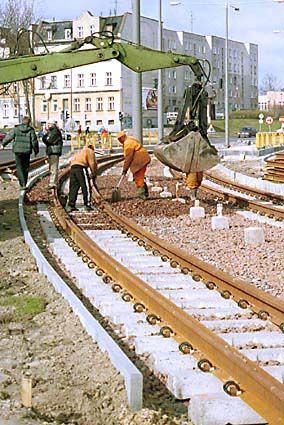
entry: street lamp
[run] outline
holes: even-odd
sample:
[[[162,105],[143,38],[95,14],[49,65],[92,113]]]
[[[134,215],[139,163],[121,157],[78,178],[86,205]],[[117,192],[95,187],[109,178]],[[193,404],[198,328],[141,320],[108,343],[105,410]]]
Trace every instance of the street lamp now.
[[[190,11],[190,21],[191,27],[190,25],[191,30],[191,34],[193,31],[193,22],[195,19],[193,17],[192,11]],[[175,6],[182,5],[182,2],[180,1],[171,1],[170,4],[171,6]]]
[[[229,10],[230,6],[234,11],[239,11],[240,9],[239,8],[234,6],[229,3],[225,3],[226,13],[226,27],[225,48],[225,145],[228,149],[230,147],[229,134],[229,99],[228,92],[229,84],[228,79],[229,75],[229,71],[228,67],[229,63],[228,52],[229,30]]]

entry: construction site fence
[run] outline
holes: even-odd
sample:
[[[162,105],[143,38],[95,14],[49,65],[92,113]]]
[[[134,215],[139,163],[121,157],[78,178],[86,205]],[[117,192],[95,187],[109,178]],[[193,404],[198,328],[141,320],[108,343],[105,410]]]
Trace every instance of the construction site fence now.
[[[118,147],[122,145],[117,141],[116,133],[110,133],[101,135],[96,134],[92,134],[84,136],[72,135],[71,138],[71,151],[82,148],[85,146],[92,145],[96,148],[102,148],[100,149],[111,151],[114,147]],[[149,132],[150,133],[143,134],[143,143],[147,145],[158,144],[158,137],[157,133],[153,133]]]
[[[269,146],[275,146],[284,145],[284,133],[276,133],[268,132],[264,133],[257,133],[256,136],[256,148],[259,149]]]

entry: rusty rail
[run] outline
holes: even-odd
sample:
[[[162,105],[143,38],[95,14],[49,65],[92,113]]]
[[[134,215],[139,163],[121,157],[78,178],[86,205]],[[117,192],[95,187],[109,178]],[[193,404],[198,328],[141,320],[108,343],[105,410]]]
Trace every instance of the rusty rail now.
[[[85,254],[90,262],[105,271],[111,279],[119,283],[137,300],[143,303],[148,310],[160,317],[174,330],[176,339],[188,341],[202,353],[206,355],[216,368],[214,373],[223,380],[232,379],[239,383],[242,390],[242,398],[271,424],[280,425],[284,423],[284,396],[283,385],[266,372],[206,328],[198,322],[133,274],[103,251],[83,232],[76,225],[66,214],[62,208],[57,198],[54,199],[54,212],[60,224],[66,232]],[[191,256],[163,241],[141,228],[132,221],[117,215],[108,204],[100,199],[100,206],[103,211],[109,214],[130,237],[139,238],[146,248],[151,249],[162,256],[168,256],[163,260],[170,260],[173,267],[181,266],[183,273],[193,273],[193,278],[212,282],[220,287],[229,289],[235,298],[246,298],[249,303],[257,308],[267,308],[274,321],[278,323],[283,323],[284,303],[277,299],[254,288],[249,287],[246,283],[227,274]]]

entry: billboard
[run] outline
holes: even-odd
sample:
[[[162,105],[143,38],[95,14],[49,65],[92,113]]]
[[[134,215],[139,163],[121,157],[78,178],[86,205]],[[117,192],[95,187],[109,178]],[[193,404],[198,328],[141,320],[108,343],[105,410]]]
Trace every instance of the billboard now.
[[[158,108],[158,99],[157,90],[152,88],[147,88],[143,87],[142,90],[142,106],[144,110],[157,110]]]

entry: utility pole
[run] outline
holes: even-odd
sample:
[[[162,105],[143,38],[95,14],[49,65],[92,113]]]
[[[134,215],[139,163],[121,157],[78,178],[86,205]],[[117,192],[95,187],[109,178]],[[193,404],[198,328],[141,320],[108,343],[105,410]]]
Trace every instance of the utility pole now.
[[[158,71],[158,141],[161,141],[163,137],[164,133],[163,107],[163,76],[162,71],[160,68]],[[159,0],[159,16],[158,37],[158,50],[162,51],[162,34],[163,30],[162,13],[162,0]]]
[[[133,72],[132,75],[133,90],[132,91],[132,123],[133,135],[139,140],[143,143],[142,120],[142,73]],[[133,0],[133,18],[132,16],[133,33],[132,37],[135,44],[139,45],[141,44],[140,31],[140,0]]]

